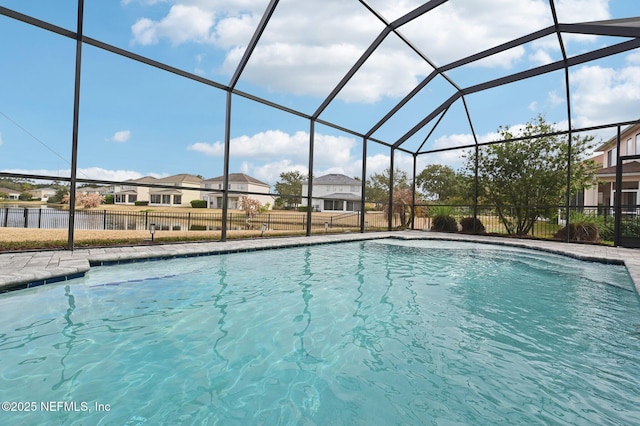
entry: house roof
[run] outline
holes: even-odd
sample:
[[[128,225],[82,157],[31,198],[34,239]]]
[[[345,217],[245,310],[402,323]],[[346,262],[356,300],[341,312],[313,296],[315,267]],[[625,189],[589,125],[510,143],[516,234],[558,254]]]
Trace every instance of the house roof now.
[[[126,181],[127,183],[131,182],[140,183],[152,183],[157,181],[158,179],[152,176],[145,176],[140,178],[134,179],[130,179]]]
[[[323,195],[313,198],[324,199],[331,199],[352,201],[359,201],[361,200],[361,196],[357,194],[349,193],[344,192],[346,193],[335,193]]]
[[[623,139],[625,134],[630,132],[635,136],[636,133],[640,133],[640,123],[635,123],[637,124],[630,125],[620,130],[621,136]],[[594,149],[595,152],[604,151],[612,145],[617,143],[617,131],[614,136],[607,141],[600,145]]]
[[[329,174],[317,177],[313,179],[313,185],[322,184],[345,185],[361,185],[362,182],[345,175],[341,174]],[[308,181],[305,181],[304,184],[308,184]]]
[[[198,183],[202,182],[202,178],[194,175],[188,174],[178,174],[162,178],[156,180],[156,182],[161,183],[183,183],[187,182],[194,183]]]
[[[257,185],[270,186],[270,185],[250,176],[243,173],[230,173],[228,176],[228,181],[231,183],[239,183],[237,182],[245,183],[249,183]],[[218,176],[220,177],[216,177],[204,180],[203,182],[211,183],[214,182],[223,182],[223,176]]]
[[[7,188],[1,187],[0,188],[0,192],[6,193],[9,194],[20,194],[20,191],[15,190]]]
[[[632,161],[633,162],[624,163],[622,169],[622,174],[640,173],[640,162]],[[597,173],[597,175],[614,175],[616,172],[616,166],[612,166],[606,168],[600,169]]]

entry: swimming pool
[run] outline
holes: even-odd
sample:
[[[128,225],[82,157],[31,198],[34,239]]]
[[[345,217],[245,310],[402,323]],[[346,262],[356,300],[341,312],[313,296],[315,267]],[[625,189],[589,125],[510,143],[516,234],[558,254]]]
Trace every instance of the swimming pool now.
[[[0,295],[0,400],[12,402],[0,417],[5,424],[279,424],[639,424],[637,388],[640,371],[640,302],[624,267],[586,262],[540,252],[492,245],[391,239],[262,251],[95,268],[83,279]]]

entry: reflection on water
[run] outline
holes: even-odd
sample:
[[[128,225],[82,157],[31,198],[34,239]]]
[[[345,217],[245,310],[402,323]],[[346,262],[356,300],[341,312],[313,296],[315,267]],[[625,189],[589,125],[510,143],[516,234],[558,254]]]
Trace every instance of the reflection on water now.
[[[68,400],[110,403],[110,413],[3,413],[4,424],[416,424],[640,424],[640,411],[636,402],[640,352],[637,317],[640,306],[626,270],[621,266],[594,264],[536,252],[504,248],[478,249],[482,245],[387,240],[327,245],[132,264],[92,269],[85,278],[0,296],[0,400]]]

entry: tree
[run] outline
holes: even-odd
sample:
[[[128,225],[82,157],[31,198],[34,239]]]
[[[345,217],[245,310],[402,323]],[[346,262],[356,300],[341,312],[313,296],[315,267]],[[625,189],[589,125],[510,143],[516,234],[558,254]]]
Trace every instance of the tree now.
[[[395,217],[397,215],[400,221],[400,227],[404,228],[408,227],[414,214],[417,216],[421,216],[421,211],[420,207],[416,207],[414,212],[413,205],[413,191],[407,187],[395,189],[393,195],[393,207],[392,212]],[[389,218],[389,206],[387,202],[383,209],[386,217]],[[416,198],[416,204],[421,204],[422,202],[420,199]]]
[[[301,203],[302,191],[302,184],[307,180],[307,176],[299,171],[290,171],[280,173],[280,180],[275,185],[275,191],[282,196],[276,200],[276,204],[284,206],[291,206],[296,207]]]
[[[388,168],[382,173],[373,174],[366,182],[366,201],[378,204],[388,204],[390,183],[390,168]],[[408,174],[404,171],[396,169],[394,173],[394,191],[401,189],[407,189],[411,186],[409,181]]]
[[[104,202],[104,196],[96,193],[76,193],[75,204],[83,206],[85,208],[94,208],[98,206]],[[70,204],[70,194],[68,193],[62,197],[62,204]]]
[[[246,196],[242,196],[239,200],[239,209],[245,212],[245,213],[248,218],[252,218],[260,212],[262,206],[259,200],[250,198]]]
[[[500,139],[508,142],[488,145],[478,151],[478,193],[489,203],[494,205],[501,220],[509,234],[525,235],[530,232],[536,221],[543,215],[550,215],[551,211],[564,203],[567,188],[568,146],[564,137],[558,135],[538,136],[558,132],[553,125],[547,123],[540,114],[516,134],[511,128],[499,126]],[[572,194],[581,191],[593,184],[597,165],[592,161],[586,159],[588,153],[593,147],[593,136],[573,136],[570,162],[571,170],[570,189]],[[467,157],[466,169],[470,175],[474,173],[476,156],[475,152]],[[517,141],[509,141],[517,138],[525,138]]]
[[[443,202],[456,196],[460,196],[462,179],[457,172],[450,167],[445,165],[434,164],[426,166],[416,178],[416,184],[428,198]]]

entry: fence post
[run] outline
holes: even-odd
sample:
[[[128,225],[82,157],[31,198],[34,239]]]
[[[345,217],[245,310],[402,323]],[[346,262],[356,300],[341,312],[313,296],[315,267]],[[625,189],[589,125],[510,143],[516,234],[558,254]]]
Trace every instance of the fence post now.
[[[107,212],[106,208],[103,212],[103,230],[106,230],[107,218]]]
[[[28,228],[28,220],[29,212],[28,208],[24,208],[24,214],[23,212],[24,220],[24,228]]]
[[[271,229],[270,220],[271,213],[270,215],[270,213],[268,214],[267,223],[268,229]]]
[[[38,220],[38,228],[41,228],[42,211],[42,210],[40,207],[39,211]]]
[[[146,211],[145,212],[145,229],[148,229],[148,213],[150,212]]]
[[[7,206],[5,209],[4,227],[7,227],[8,225],[9,208]]]
[[[188,212],[187,229],[187,231],[190,230],[191,214],[191,212]]]

